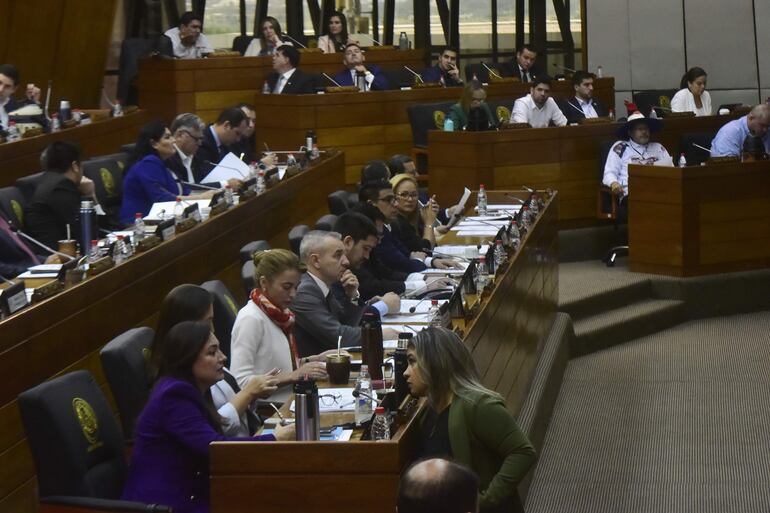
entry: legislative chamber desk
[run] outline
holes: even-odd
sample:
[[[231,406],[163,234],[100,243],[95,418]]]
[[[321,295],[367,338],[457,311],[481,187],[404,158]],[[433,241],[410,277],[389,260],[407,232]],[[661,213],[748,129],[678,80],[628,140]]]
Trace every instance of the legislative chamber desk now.
[[[694,167],[679,168],[629,165],[629,267],[633,271],[685,277],[770,267],[770,161],[745,163],[733,162]]]
[[[44,149],[54,141],[71,141],[79,145],[83,160],[100,155],[119,152],[122,145],[135,142],[142,125],[149,121],[151,115],[145,110],[139,110],[118,118],[110,118],[107,111],[85,111],[92,114],[94,121],[89,124],[62,130],[58,132],[32,137],[9,143],[0,144],[0,187],[12,186],[18,178],[41,171],[40,157]]]
[[[346,154],[346,183],[352,185],[360,181],[360,169],[366,162],[376,159],[386,159],[395,154],[410,154],[413,146],[412,132],[407,109],[410,105],[441,102],[458,102],[463,88],[418,88],[401,91],[376,91],[364,93],[341,93],[317,95],[257,95],[251,98],[257,108],[256,137],[258,151],[266,144],[270,147],[298,147],[304,143],[306,130],[314,129],[320,147],[331,146],[344,150]],[[529,93],[530,85],[521,83],[492,83],[486,88],[489,100],[509,100],[507,107],[511,109],[515,99]],[[614,78],[606,78],[597,80],[596,95],[611,106],[614,102]],[[554,96],[561,97],[574,94],[570,81],[554,81],[552,89]],[[462,192],[461,188],[452,190],[452,202]],[[445,155],[441,162],[452,160],[452,156]],[[500,183],[498,188],[509,187],[510,183]],[[431,175],[434,161],[429,157]],[[463,183],[479,184],[471,180]],[[445,202],[450,199],[440,198]]]
[[[236,56],[201,59],[182,59],[148,58],[139,61],[139,69],[136,81],[140,106],[151,111],[153,115],[169,122],[179,113],[194,112],[209,122],[214,121],[221,110],[241,102],[252,103],[254,93],[260,92],[267,77],[272,71],[272,57],[244,57]],[[427,53],[423,50],[400,51],[392,47],[366,50],[366,61],[383,69],[397,69],[405,65],[418,72],[427,65]],[[326,54],[318,52],[301,52],[300,69],[307,74],[319,74],[323,72],[333,76],[344,69],[342,53]]]
[[[401,472],[417,457],[418,439],[416,418],[412,418],[394,434],[393,440],[382,442],[359,441],[343,442],[237,442],[215,443],[211,445],[211,513],[250,513],[257,508],[264,511],[293,511],[307,513],[350,513],[362,511],[373,513],[392,513],[395,509],[397,488]],[[463,330],[464,340],[471,351],[484,385],[501,393],[513,415],[519,413],[530,386],[545,338],[551,328],[557,307],[558,285],[557,228],[558,205],[554,197],[548,204],[504,273],[495,279],[496,285],[490,296],[482,301],[480,309],[474,320],[454,322],[455,326]],[[442,243],[480,243],[482,238],[458,239],[450,235]],[[493,191],[488,194],[490,203],[512,203],[500,193]]]
[[[287,232],[294,224],[311,222],[327,212],[326,195],[343,186],[344,154],[329,153],[322,162],[268,190],[265,194],[247,201],[146,252],[133,257],[120,265],[23,310],[0,322],[0,375],[4,376],[0,394],[0,512],[31,513],[36,509],[34,466],[24,436],[16,400],[19,393],[56,375],[79,369],[88,369],[110,397],[99,359],[99,350],[114,337],[134,326],[150,323],[165,296],[173,287],[183,283],[199,283],[211,279],[223,279],[237,297],[241,297],[239,248],[251,240],[265,239],[279,247],[288,247]]]
[[[591,223],[596,219],[597,193],[600,183],[599,157],[601,142],[618,140],[615,132],[620,126],[617,122],[574,126],[533,129],[515,129],[486,132],[453,132],[433,131],[428,134],[429,186],[431,194],[437,194],[440,205],[449,205],[455,201],[466,184],[484,184],[487,189],[517,188],[523,185],[540,189],[551,188],[559,191],[559,220],[562,227]],[[735,118],[730,115],[664,119],[663,131],[653,134],[652,140],[662,143],[675,159],[681,134],[692,132],[716,132],[724,123]]]

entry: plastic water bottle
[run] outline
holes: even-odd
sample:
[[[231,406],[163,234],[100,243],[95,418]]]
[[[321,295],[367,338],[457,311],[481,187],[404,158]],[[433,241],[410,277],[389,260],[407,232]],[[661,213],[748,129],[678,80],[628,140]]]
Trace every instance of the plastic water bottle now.
[[[112,113],[113,117],[118,118],[116,117],[121,117],[125,114],[124,113],[120,100],[116,100],[113,106]]]
[[[362,395],[356,398],[355,409],[356,424],[360,424],[369,420],[372,414],[372,400]],[[368,365],[362,365],[356,382],[356,389],[371,396],[373,391],[368,368]]]
[[[99,255],[98,240],[94,239],[95,240],[91,240],[90,250],[88,256],[88,262],[90,263],[94,262],[99,259]]]
[[[21,135],[15,121],[10,121],[7,132],[7,141],[10,142],[16,141],[21,139]]]
[[[538,196],[535,192],[531,198],[529,205],[530,210],[531,214],[535,217],[539,214],[540,206],[540,201]]]
[[[117,240],[113,248],[113,260],[115,265],[119,265],[123,263],[127,258],[126,251],[126,247],[123,235],[118,235]]]
[[[406,32],[401,32],[399,38],[399,50],[401,51],[405,51],[409,49],[409,40],[407,36]]]
[[[478,193],[477,198],[477,211],[479,216],[487,216],[487,208],[488,204],[487,201],[487,197],[484,184],[480,184]]]
[[[477,264],[476,265],[476,274],[475,278],[477,291],[477,294],[481,295],[481,294],[486,287],[489,282],[489,272],[486,264],[486,260],[485,256],[480,256]]]
[[[650,113],[649,118],[652,119],[658,119],[658,116],[656,111],[654,107],[652,107]]]
[[[61,130],[61,124],[58,113],[54,113],[52,116],[51,125],[51,132],[57,132]]]
[[[133,244],[135,248],[144,238],[145,236],[145,227],[141,213],[136,213],[135,216],[133,231]]]
[[[611,121],[615,121],[615,113],[613,109],[609,109],[608,114],[608,116]]]
[[[180,197],[176,197],[176,202],[174,208],[174,214],[175,224],[180,224],[184,219],[184,207]]]
[[[601,65],[600,64],[597,68],[597,72],[596,75],[597,79],[599,79],[603,78],[603,69]]]
[[[509,243],[511,247],[515,250],[519,247],[521,240],[521,235],[519,230],[517,221],[515,219],[511,221],[508,231]]]
[[[390,423],[383,406],[378,406],[375,410],[375,415],[371,427],[371,439],[374,441],[381,441],[390,440]]]
[[[257,195],[263,194],[266,190],[265,174],[264,171],[260,169],[257,174],[256,187],[256,191]]]
[[[431,305],[428,311],[428,315],[429,321],[431,327],[442,327],[442,319],[439,305],[437,299],[431,299]]]
[[[271,94],[271,91],[268,83],[266,79],[263,84],[261,92],[263,93],[261,94]]]
[[[228,208],[233,206],[234,204],[234,198],[232,188],[228,185],[226,185],[224,191],[224,197],[226,202],[228,206]]]
[[[447,132],[451,132],[455,129],[453,120],[449,117],[446,117],[444,122],[443,131]]]
[[[494,256],[495,262],[494,269],[499,269],[507,263],[508,257],[506,252],[503,246],[503,240],[498,239],[495,244]]]
[[[687,167],[687,162],[684,153],[681,153],[678,162],[678,167],[682,168]]]
[[[525,230],[529,232],[530,226],[531,228],[532,220],[531,215],[529,207],[525,205],[522,207],[521,214],[521,218],[522,224]]]

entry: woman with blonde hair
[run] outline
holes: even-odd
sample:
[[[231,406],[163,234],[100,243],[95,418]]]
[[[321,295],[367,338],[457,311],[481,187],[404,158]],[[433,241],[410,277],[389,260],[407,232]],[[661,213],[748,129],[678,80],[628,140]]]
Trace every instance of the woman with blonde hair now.
[[[471,80],[464,87],[459,102],[452,106],[448,115],[453,122],[455,131],[466,130],[485,130],[497,127],[498,123],[489,106],[486,102],[487,93],[480,82],[476,80]]]
[[[406,174],[399,174],[390,179],[394,194],[397,199],[396,207],[399,213],[396,222],[391,224],[391,229],[395,237],[411,251],[430,252],[436,243],[434,227],[439,209],[434,197],[431,197],[427,205],[422,205],[419,200],[418,182],[413,176]]]
[[[288,307],[295,297],[303,269],[296,254],[284,249],[272,249],[255,253],[253,258],[255,286],[246,305],[239,312],[233,327],[231,343],[232,364],[231,370],[241,387],[247,386],[250,381],[276,368],[281,371],[276,375],[278,389],[269,397],[273,402],[285,402],[291,394],[291,384],[306,375],[313,379],[326,379],[325,358],[327,353],[300,358],[294,336],[295,315]]]

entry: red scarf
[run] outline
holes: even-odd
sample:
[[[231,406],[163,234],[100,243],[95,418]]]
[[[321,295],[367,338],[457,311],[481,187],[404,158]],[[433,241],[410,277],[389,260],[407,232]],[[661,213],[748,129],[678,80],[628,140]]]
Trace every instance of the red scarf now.
[[[288,341],[294,370],[298,368],[299,364],[299,356],[293,331],[295,316],[291,310],[278,308],[264,295],[260,289],[254,288],[250,296],[254,304],[264,312],[282,331],[285,335]]]

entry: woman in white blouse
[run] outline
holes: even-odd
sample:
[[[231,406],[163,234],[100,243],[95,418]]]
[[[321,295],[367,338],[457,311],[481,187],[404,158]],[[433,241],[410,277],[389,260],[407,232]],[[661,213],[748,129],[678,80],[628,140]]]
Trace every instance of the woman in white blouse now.
[[[276,375],[278,389],[269,398],[276,402],[284,402],[291,396],[291,384],[306,375],[313,379],[326,379],[325,360],[326,354],[337,351],[333,350],[321,354],[303,358],[299,358],[293,333],[294,315],[289,306],[296,294],[302,271],[298,258],[291,252],[281,248],[257,252],[253,258],[255,269],[255,286],[246,305],[239,311],[232,331],[231,346],[232,361],[231,371],[241,386],[245,387],[254,379],[277,367],[281,372]]]
[[[333,11],[330,15],[325,25],[324,34],[318,38],[318,47],[324,53],[344,52],[346,45],[350,42],[358,42],[349,39],[346,18],[340,11]]]
[[[284,36],[279,22],[275,17],[267,16],[260,25],[261,31],[260,37],[253,39],[248,46],[244,54],[245,57],[256,56],[272,56],[277,48],[282,45],[287,44],[293,46],[291,42],[284,40]]]
[[[697,116],[706,116],[711,115],[712,111],[711,99],[709,94],[706,90],[707,78],[707,73],[702,68],[694,67],[689,69],[683,77],[680,85],[681,89],[675,94],[671,101],[671,110],[674,112],[693,112]]]

